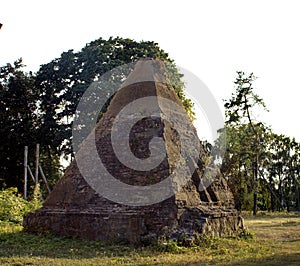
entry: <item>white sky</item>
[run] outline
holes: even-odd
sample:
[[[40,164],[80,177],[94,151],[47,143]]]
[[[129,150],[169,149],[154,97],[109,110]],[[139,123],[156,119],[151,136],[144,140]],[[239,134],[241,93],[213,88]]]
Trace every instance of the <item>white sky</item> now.
[[[82,1],[54,0],[50,1],[18,0],[0,1],[0,22],[4,25],[0,31],[0,66],[22,57],[29,70],[36,71],[40,64],[47,63],[69,49],[80,50],[87,43],[100,37],[119,36],[126,38],[155,41],[181,66],[196,74],[210,89],[222,109],[223,105],[222,99],[228,99],[233,91],[233,84],[236,70],[254,72],[259,78],[256,84],[258,94],[265,100],[270,112],[262,116],[263,120],[272,126],[275,132],[296,137],[300,142],[300,125],[298,118],[300,107],[299,97],[300,59],[300,1],[236,0],[205,1],[197,0],[176,1],[160,0],[143,1],[131,0]],[[202,123],[201,117],[198,123]]]

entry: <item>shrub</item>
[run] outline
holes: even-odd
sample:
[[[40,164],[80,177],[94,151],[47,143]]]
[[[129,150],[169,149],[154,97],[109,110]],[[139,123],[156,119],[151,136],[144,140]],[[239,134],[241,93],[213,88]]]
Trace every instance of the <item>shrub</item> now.
[[[244,239],[253,239],[255,237],[255,233],[250,231],[246,228],[238,235],[239,238]]]
[[[34,194],[33,199],[29,202],[23,199],[18,193],[18,188],[12,187],[7,189],[0,191],[0,221],[9,222],[20,224],[22,223],[24,214],[33,211],[41,206],[39,187],[36,188]]]
[[[157,244],[155,245],[154,246],[155,250],[160,251],[158,252],[162,252],[179,253],[184,253],[185,250],[186,252],[186,248],[181,246],[175,241],[170,240],[166,241],[159,240]]]

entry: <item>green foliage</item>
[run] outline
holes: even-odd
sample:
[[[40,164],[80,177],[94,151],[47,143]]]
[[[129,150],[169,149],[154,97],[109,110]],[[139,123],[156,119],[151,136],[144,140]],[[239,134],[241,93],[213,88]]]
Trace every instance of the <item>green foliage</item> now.
[[[209,236],[201,234],[196,234],[195,236],[194,245],[199,246],[197,247],[208,248],[212,248],[216,247],[217,243],[219,239],[219,238],[213,236]]]
[[[178,243],[178,242],[170,240],[160,239],[156,245],[152,247],[156,250],[160,252],[164,252],[177,253],[182,253],[187,250],[186,249],[186,248]]]
[[[247,75],[243,72],[239,72],[235,82],[235,91],[230,99],[225,102],[226,114],[226,125],[224,129],[220,130],[220,135],[215,144],[216,149],[226,150],[221,169],[223,174],[228,178],[228,182],[235,198],[236,206],[239,210],[250,210],[251,206],[255,214],[258,207],[261,210],[282,210],[286,207],[288,211],[297,209],[300,210],[299,181],[300,168],[299,159],[300,144],[286,136],[274,134],[271,129],[255,119],[255,112],[259,106],[266,110],[264,102],[258,95],[254,93],[253,84],[255,80],[253,73]]]
[[[256,94],[254,92],[253,84],[256,79],[253,73],[247,74],[238,70],[236,79],[234,83],[235,85],[235,91],[229,100],[225,101],[224,107],[226,112],[225,112],[227,120],[227,124],[236,123],[238,124],[243,123],[252,123],[253,115],[252,111],[254,107],[258,106],[263,107],[263,109],[267,110],[266,106],[262,98],[261,98]],[[246,120],[243,119],[246,118]]]
[[[191,247],[196,249],[200,248],[217,248],[220,243],[221,239],[221,238],[213,236],[205,235],[198,233],[194,233],[193,236],[188,235],[184,234],[177,240],[176,241],[172,240],[168,240],[164,237],[159,238],[155,247],[157,250],[162,251],[175,253],[179,253],[187,251]]]
[[[131,39],[111,38],[107,40],[100,38],[87,44],[81,51],[77,52],[70,50],[61,54],[61,56],[42,66],[36,74],[23,72],[22,59],[17,60],[14,65],[8,64],[0,68],[0,187],[17,187],[20,191],[23,186],[23,160],[24,146],[29,146],[29,166],[34,170],[34,152],[36,143],[40,143],[41,157],[41,164],[51,186],[53,186],[60,176],[61,172],[59,160],[61,156],[67,156],[71,154],[72,123],[77,105],[81,97],[90,84],[108,71],[122,65],[134,62],[141,58],[152,58],[162,60],[165,64],[169,79],[187,111],[192,116],[194,115],[192,102],[184,96],[182,77],[175,65],[166,52],[159,48],[157,43],[149,41],[137,42]],[[123,81],[132,69],[120,68],[119,73],[114,76],[114,81]],[[111,91],[104,91],[105,95],[110,99],[100,111],[100,115],[104,113],[114,95]]]
[[[39,162],[42,167],[43,171],[46,176],[48,184],[50,187],[51,190],[55,185],[57,181],[62,176],[63,172],[63,168],[60,164],[60,157],[49,146],[41,146],[40,149],[40,155]],[[44,198],[48,195],[48,191],[44,183],[40,177],[39,180],[40,183],[39,186],[41,193]],[[35,169],[35,165],[31,163],[31,169]],[[30,192],[34,193],[33,188]],[[30,184],[34,185],[33,182],[32,184],[30,179]],[[34,161],[35,160],[30,161],[33,163]]]
[[[242,195],[241,209],[247,211],[248,211],[252,210],[253,204],[253,192],[249,193],[245,191],[244,192]]]
[[[251,239],[255,238],[255,233],[251,231],[250,231],[246,228],[244,229],[243,229],[241,233],[239,233],[238,237],[242,239],[248,240],[246,239]]]
[[[45,136],[42,130],[43,121],[41,120],[39,106],[40,108],[40,98],[41,92],[35,84],[36,77],[31,73],[27,73],[23,71],[23,66],[21,58],[12,65],[8,64],[0,68],[0,188],[7,187],[17,187],[20,191],[23,186],[23,179],[24,171],[23,166],[24,146],[29,146],[28,162],[33,170],[35,165],[31,164],[35,161],[35,147],[36,143],[41,143]],[[57,180],[59,176],[59,157],[47,146],[41,145],[41,164],[45,170],[45,174],[53,180]]]
[[[18,193],[17,188],[12,187],[5,190],[0,190],[0,221],[7,222],[11,222],[17,224],[22,224],[24,214],[33,211],[41,206],[40,193],[38,186],[36,190],[32,200],[29,202],[23,199]]]
[[[44,136],[43,144],[49,146],[60,154],[71,154],[71,134],[72,122],[78,102],[83,94],[93,81],[98,80],[102,75],[110,70],[122,65],[134,62],[142,58],[152,58],[161,60],[165,63],[169,80],[174,86],[176,92],[189,114],[193,115],[192,104],[190,100],[186,98],[183,92],[184,83],[181,80],[182,75],[178,73],[177,68],[166,52],[159,48],[158,44],[154,42],[146,41],[137,42],[130,39],[124,39],[119,37],[113,38],[112,37],[107,40],[100,38],[87,44],[81,51],[75,52],[72,50],[62,53],[60,58],[55,59],[49,63],[41,66],[36,78],[36,84],[41,91],[41,111],[43,123],[42,131]],[[114,82],[122,81],[127,77],[131,70],[127,68],[121,68],[119,72],[114,75]],[[112,91],[105,91],[104,94],[111,99],[113,95]],[[104,113],[108,105],[108,102],[103,109],[98,112]]]
[[[29,234],[23,231],[21,226],[10,223],[0,223],[0,265],[7,265],[121,265],[208,265],[299,265],[299,257],[300,217],[295,215],[286,217],[269,217],[267,216],[249,217],[245,219],[245,224],[249,226],[249,230],[254,230],[256,234],[255,239],[246,237],[228,238],[223,239],[219,238],[214,239],[210,245],[210,240],[202,246],[196,247],[181,247],[173,243],[167,244],[159,250],[157,246],[137,247],[126,245],[120,245],[103,242],[90,241],[64,237],[59,237],[52,235],[37,235]],[[287,235],[289,238],[287,242]]]
[[[260,140],[259,145],[255,143],[255,137],[251,128],[251,124],[230,125],[226,125],[226,130],[221,131],[219,137],[215,144],[217,148],[226,150],[221,168],[222,173],[228,178],[228,182],[235,198],[236,206],[239,210],[248,210],[254,202],[250,197],[253,197],[254,187],[254,167],[257,158],[258,167],[262,165],[265,159],[266,153],[266,146],[268,142],[270,131],[270,129],[262,124],[253,124]],[[260,183],[256,181],[257,191],[260,187]],[[257,157],[257,151],[259,151],[258,158]]]
[[[23,66],[21,58],[13,64],[15,65],[8,64],[5,66],[0,68],[0,187],[7,186],[17,186],[21,188],[23,173],[23,160],[24,146],[33,143],[37,137],[37,128],[38,124],[37,109],[37,102],[39,94],[34,85],[34,76],[30,73],[26,73],[22,71]]]
[[[241,198],[247,196],[248,192],[253,193],[253,213],[256,214],[257,210],[257,196],[259,184],[258,176],[259,174],[259,166],[263,153],[264,140],[263,135],[265,134],[266,128],[263,123],[255,121],[255,116],[253,113],[255,107],[260,106],[266,109],[264,102],[258,95],[254,93],[253,84],[256,78],[253,73],[248,75],[241,71],[237,72],[238,75],[234,83],[235,85],[235,90],[230,99],[224,103],[226,119],[226,129],[229,135],[229,141],[225,142],[229,146],[227,149],[230,153],[225,164],[227,164],[225,169],[230,173],[233,178],[230,183],[238,187],[233,187],[235,197],[238,202],[237,206],[240,210],[242,206]],[[235,164],[233,175],[231,169],[232,163]]]

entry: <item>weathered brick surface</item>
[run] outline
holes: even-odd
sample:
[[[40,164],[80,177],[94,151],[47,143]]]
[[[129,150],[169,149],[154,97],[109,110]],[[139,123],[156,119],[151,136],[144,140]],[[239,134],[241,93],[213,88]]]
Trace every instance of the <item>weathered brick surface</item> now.
[[[212,167],[204,174],[204,159],[207,155],[202,145],[198,161],[188,161],[197,166],[191,177],[184,172],[180,172],[176,178],[188,178],[188,182],[173,196],[162,202],[147,206],[131,207],[113,202],[97,194],[87,183],[80,173],[75,161],[68,167],[63,178],[59,180],[51,194],[47,198],[42,208],[24,217],[24,227],[26,231],[33,232],[51,231],[56,234],[98,240],[126,240],[132,243],[150,242],[163,235],[175,239],[186,235],[191,236],[195,233],[223,236],[235,234],[239,230],[240,218],[234,207],[233,197],[227,184],[217,168]],[[142,159],[150,156],[149,147],[149,141],[154,137],[163,137],[167,156],[156,168],[149,171],[137,171],[123,165],[116,156],[113,150],[110,135],[114,119],[124,106],[136,99],[148,96],[156,96],[163,97],[181,105],[180,101],[173,89],[158,81],[148,81],[129,84],[143,75],[153,75],[155,80],[162,79],[163,75],[159,64],[153,60],[151,73],[143,71],[143,65],[146,61],[139,62],[121,90],[115,95],[107,111],[96,126],[96,143],[98,154],[109,173],[122,182],[132,185],[142,186],[154,184],[168,177],[174,170],[180,162],[180,156],[181,148],[180,139],[184,138],[188,141],[197,134],[187,115],[183,118],[175,115],[174,124],[159,118],[146,118],[141,120],[133,126],[130,135],[130,144],[131,152],[137,157]],[[204,178],[211,174],[217,177],[208,188],[202,187]],[[158,103],[161,113],[167,115],[168,109]],[[85,152],[81,152],[80,156],[89,158],[88,150]],[[181,135],[174,129],[181,126]],[[194,143],[190,142],[189,149],[194,149]],[[190,127],[184,128],[187,120]],[[182,156],[189,160],[187,153]],[[92,165],[91,171],[98,166]],[[87,139],[86,143],[95,141]]]

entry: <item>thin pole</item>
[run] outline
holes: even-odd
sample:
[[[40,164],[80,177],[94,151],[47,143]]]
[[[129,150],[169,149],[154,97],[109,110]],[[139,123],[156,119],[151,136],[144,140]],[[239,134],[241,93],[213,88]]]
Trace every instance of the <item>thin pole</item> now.
[[[28,164],[28,171],[34,183],[35,183],[35,179],[31,170]]]
[[[39,165],[39,144],[37,144],[36,147],[36,161],[35,176],[35,186],[37,186],[38,182]]]
[[[27,169],[27,165],[28,151],[28,146],[25,146],[24,149],[24,194],[23,196],[26,201],[27,197],[27,173],[28,173]]]
[[[51,192],[51,191],[46,178],[43,171],[41,166],[39,164],[39,169],[44,182],[49,193]]]

